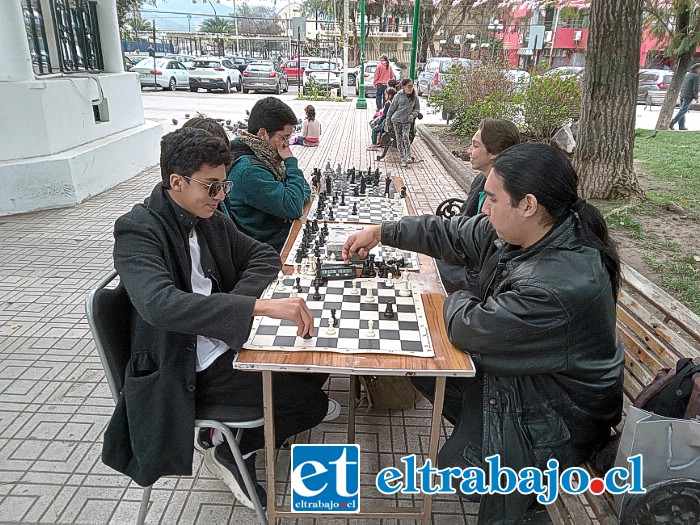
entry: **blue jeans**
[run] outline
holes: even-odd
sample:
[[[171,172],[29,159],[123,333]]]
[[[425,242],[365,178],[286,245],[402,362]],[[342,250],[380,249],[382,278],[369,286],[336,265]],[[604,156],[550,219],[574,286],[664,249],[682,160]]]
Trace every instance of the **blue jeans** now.
[[[672,120],[670,126],[674,126],[677,122],[679,125],[679,129],[685,129],[685,115],[687,112],[692,101],[692,98],[681,98],[680,107],[677,114]]]
[[[387,87],[387,84],[377,84],[376,89],[377,89],[376,94],[376,101],[377,111],[381,110],[383,108],[384,104],[384,93]]]

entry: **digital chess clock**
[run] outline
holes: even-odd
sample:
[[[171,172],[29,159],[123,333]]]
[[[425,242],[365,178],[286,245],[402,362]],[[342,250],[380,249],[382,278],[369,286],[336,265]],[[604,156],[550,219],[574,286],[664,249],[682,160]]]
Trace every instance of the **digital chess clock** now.
[[[320,270],[322,277],[330,280],[353,279],[356,277],[356,269],[354,265],[350,264],[333,264],[323,263]]]

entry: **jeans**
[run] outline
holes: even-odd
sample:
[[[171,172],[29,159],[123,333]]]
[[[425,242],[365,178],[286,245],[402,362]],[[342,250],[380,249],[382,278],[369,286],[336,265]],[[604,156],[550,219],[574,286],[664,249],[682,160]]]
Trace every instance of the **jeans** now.
[[[394,128],[397,144],[397,148],[399,152],[401,162],[408,162],[411,158],[411,147],[410,134],[412,122],[400,123],[395,121]]]
[[[692,98],[681,98],[680,107],[677,114],[672,120],[670,126],[674,126],[677,122],[679,125],[679,129],[685,129],[685,115],[687,112],[692,101]]]
[[[376,89],[376,103],[377,111],[381,110],[384,105],[384,94],[388,84],[377,84]]]

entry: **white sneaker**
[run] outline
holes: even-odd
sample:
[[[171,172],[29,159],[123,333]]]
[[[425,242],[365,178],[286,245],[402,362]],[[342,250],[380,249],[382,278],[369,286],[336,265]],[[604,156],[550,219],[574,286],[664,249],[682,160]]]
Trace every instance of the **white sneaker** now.
[[[334,420],[340,415],[341,408],[339,403],[333,399],[329,399],[328,404],[328,408],[327,413],[322,422],[326,422]]]

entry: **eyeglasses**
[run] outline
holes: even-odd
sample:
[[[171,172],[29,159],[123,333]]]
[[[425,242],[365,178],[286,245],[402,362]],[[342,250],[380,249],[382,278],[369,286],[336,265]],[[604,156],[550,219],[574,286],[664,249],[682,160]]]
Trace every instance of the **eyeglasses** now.
[[[280,133],[278,132],[277,132],[272,135],[274,136],[280,136],[285,142],[289,140],[291,138],[291,134],[282,136],[278,134]]]
[[[192,177],[181,175],[185,178],[191,180],[200,184],[207,187],[208,191],[208,196],[213,199],[223,190],[224,196],[228,196],[231,192],[234,184],[232,181],[219,181],[210,183],[206,183],[198,180]]]

